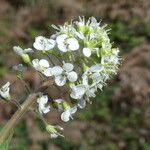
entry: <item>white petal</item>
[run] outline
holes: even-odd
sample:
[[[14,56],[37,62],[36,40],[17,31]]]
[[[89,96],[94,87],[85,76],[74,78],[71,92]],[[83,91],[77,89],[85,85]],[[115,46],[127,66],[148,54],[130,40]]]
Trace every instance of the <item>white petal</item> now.
[[[91,18],[91,22],[96,23],[97,23],[97,22],[96,18],[92,16]]]
[[[43,59],[42,58],[39,62],[39,65],[43,67],[48,68],[49,66],[49,62],[47,60]]]
[[[31,48],[26,48],[28,49],[24,49],[24,51],[25,53],[34,52]]]
[[[64,128],[58,125],[57,125],[54,127],[62,131],[64,130]]]
[[[92,74],[91,77],[93,81],[94,82],[99,83],[97,82],[103,81],[103,79],[99,72],[96,72]]]
[[[88,48],[83,48],[83,52],[84,56],[89,57],[91,56],[91,50]]]
[[[54,67],[53,67],[51,71],[52,75],[57,76],[61,75],[63,71],[63,70],[60,66],[56,66]]]
[[[71,92],[70,96],[75,99],[81,99],[84,94],[85,94],[86,89],[84,85],[79,85],[75,86],[72,88],[72,92]]]
[[[38,69],[39,65],[39,60],[37,59],[33,59],[35,60],[32,60],[33,67],[36,69]]]
[[[86,85],[87,87],[88,83],[88,78],[87,74],[83,74],[82,77],[82,81],[83,85]]]
[[[83,40],[85,38],[82,32],[75,32],[76,36],[81,39]]]
[[[67,39],[67,35],[65,34],[61,34],[63,35],[59,35],[56,39],[58,49],[63,52],[66,52],[67,50],[65,43],[64,44],[66,37]]]
[[[59,104],[64,100],[62,99],[56,99],[53,101]]]
[[[69,44],[68,46],[69,50],[70,50],[74,51],[79,49],[79,45],[78,41],[74,38],[70,38],[65,41]]]
[[[66,46],[63,44],[58,44],[57,47],[58,45],[58,49],[62,52],[66,52],[67,50]]]
[[[40,98],[38,98],[37,102],[39,103],[46,104],[48,101],[48,96],[46,95],[41,96]]]
[[[48,68],[44,70],[43,74],[48,77],[52,76],[52,71],[51,73],[52,68]]]
[[[79,101],[78,99],[78,103],[77,106],[81,109],[85,108],[86,104],[86,101],[84,99],[80,99]]]
[[[45,50],[46,51],[51,49],[54,48],[55,44],[55,41],[53,39],[49,39],[42,36],[39,36],[35,38],[35,41],[33,45],[35,49],[44,51]]]
[[[6,84],[1,87],[0,92],[1,97],[3,97],[5,99],[10,100],[11,97],[9,91],[10,91],[10,87],[8,86],[10,86],[10,82],[7,82]]]
[[[9,88],[10,84],[10,82],[7,82],[6,84],[1,87],[4,89],[5,89]]]
[[[48,113],[50,110],[50,106],[45,106],[48,101],[48,96],[46,95],[45,95],[41,96],[41,97],[37,99],[37,103],[39,103],[39,107],[38,105],[39,109],[38,107],[40,113],[43,114],[44,113]]]
[[[96,89],[95,88],[91,88],[88,92],[88,96],[91,97],[96,97],[95,93],[96,91]]]
[[[49,50],[54,48],[55,46],[55,41],[52,39],[47,39],[47,41],[46,45],[45,50]]]
[[[70,63],[64,63],[63,68],[65,71],[69,72],[73,70],[74,66]]]
[[[66,77],[61,75],[60,76],[56,76],[55,78],[55,82],[58,86],[62,86],[65,85],[66,81]]]
[[[42,110],[45,115],[47,113],[50,112],[50,106],[46,106],[48,107],[44,107],[44,109]]]
[[[57,44],[59,45],[60,44],[64,44],[65,38],[66,40],[67,36],[66,34],[61,34],[63,35],[59,35],[56,39]]]
[[[33,43],[33,47],[38,50],[44,50],[44,46],[45,48],[44,44],[45,46],[44,40],[45,42],[45,38],[43,36],[39,36],[35,38],[35,42]]]
[[[94,72],[98,72],[102,71],[104,67],[102,66],[104,65],[98,64],[91,66],[89,71]]]
[[[70,82],[74,82],[77,81],[78,77],[77,73],[75,71],[71,71],[73,72],[68,73],[67,77]]]
[[[58,137],[58,135],[54,133],[53,133],[50,135],[52,139],[54,139]]]
[[[69,109],[70,113],[70,114],[74,114],[77,110],[77,107],[75,106]]]
[[[65,122],[68,122],[70,119],[70,114],[69,110],[67,110],[61,114],[61,120]]]
[[[20,56],[22,56],[24,53],[22,48],[18,46],[14,46],[13,48],[14,52]]]

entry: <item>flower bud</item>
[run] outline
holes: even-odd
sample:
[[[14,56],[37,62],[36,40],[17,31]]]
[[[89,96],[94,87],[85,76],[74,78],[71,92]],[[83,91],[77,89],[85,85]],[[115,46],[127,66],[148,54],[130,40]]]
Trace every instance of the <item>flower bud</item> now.
[[[21,57],[24,62],[28,64],[30,64],[31,63],[30,58],[28,54],[23,54]]]
[[[46,126],[46,131],[51,134],[57,132],[55,128],[53,128],[55,127],[49,124],[47,125]]]
[[[63,101],[62,104],[63,109],[66,110],[70,107],[68,103],[65,101]]]

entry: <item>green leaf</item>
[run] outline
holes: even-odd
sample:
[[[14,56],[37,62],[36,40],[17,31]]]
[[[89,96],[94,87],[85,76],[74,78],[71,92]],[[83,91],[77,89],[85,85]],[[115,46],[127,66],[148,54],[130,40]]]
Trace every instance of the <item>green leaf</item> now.
[[[13,130],[12,132],[8,138],[9,139],[5,139],[7,140],[2,144],[0,146],[0,150],[8,150],[8,147],[10,143],[13,136],[13,132],[14,134]]]

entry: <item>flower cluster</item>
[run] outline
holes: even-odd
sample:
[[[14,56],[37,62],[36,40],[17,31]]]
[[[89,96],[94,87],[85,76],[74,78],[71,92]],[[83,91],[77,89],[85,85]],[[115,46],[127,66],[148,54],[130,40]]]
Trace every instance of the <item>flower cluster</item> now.
[[[14,51],[19,55],[20,55],[25,63],[29,64],[36,70],[48,78],[53,79],[57,87],[65,86],[69,88],[68,93],[70,99],[74,99],[76,103],[72,107],[67,100],[62,97],[56,100],[52,100],[51,106],[48,100],[48,96],[44,95],[40,97],[37,101],[39,105],[38,108],[40,113],[44,114],[49,112],[55,102],[55,106],[61,113],[61,119],[65,122],[69,121],[72,116],[77,110],[85,107],[87,103],[91,101],[91,98],[95,97],[98,90],[102,90],[102,87],[105,86],[107,81],[112,75],[117,73],[118,68],[120,61],[119,54],[119,48],[114,48],[110,40],[108,34],[109,31],[106,27],[106,25],[102,25],[100,21],[99,23],[93,16],[86,21],[84,17],[79,17],[79,21],[73,21],[70,23],[66,23],[62,26],[58,26],[52,25],[56,32],[48,38],[41,36],[36,37],[33,45],[34,49],[29,48],[24,50],[19,47],[14,47]],[[36,52],[36,50],[45,56],[48,56],[48,60],[44,58],[40,60],[36,58],[30,62],[29,52]],[[59,135],[54,126],[48,126],[47,129],[52,135],[52,137],[56,137]],[[51,56],[55,56],[55,62],[52,58]],[[49,104],[46,106],[47,102]]]

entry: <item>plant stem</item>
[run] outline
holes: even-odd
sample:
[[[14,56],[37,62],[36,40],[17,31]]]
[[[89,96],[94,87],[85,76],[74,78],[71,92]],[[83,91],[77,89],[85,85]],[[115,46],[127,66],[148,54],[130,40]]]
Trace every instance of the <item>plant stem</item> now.
[[[8,138],[11,132],[14,128],[20,119],[28,109],[28,108],[32,106],[38,97],[39,93],[34,93],[30,95],[21,106],[21,109],[18,109],[11,119],[9,120],[0,133],[0,145]]]
[[[33,94],[29,95],[27,99],[25,100],[21,106],[21,108],[17,110],[10,120],[7,123],[0,132],[0,145],[7,139],[12,131],[15,127],[18,122],[19,122],[22,117],[36,101],[40,94],[40,92],[42,92],[46,89],[52,85],[53,85],[53,82],[49,80],[49,81],[44,82]]]

